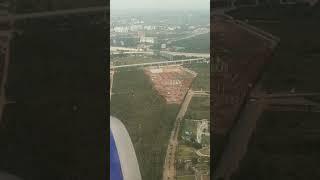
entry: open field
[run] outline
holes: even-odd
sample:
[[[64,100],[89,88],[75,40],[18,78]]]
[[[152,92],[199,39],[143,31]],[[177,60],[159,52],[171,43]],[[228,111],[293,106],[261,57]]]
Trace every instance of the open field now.
[[[177,159],[191,160],[192,158],[197,156],[195,152],[195,149],[189,146],[185,145],[179,145],[178,148],[177,155]]]
[[[152,85],[149,79],[144,73],[142,69],[138,69],[129,71],[125,69],[116,72],[114,76],[113,93],[110,109],[112,115],[120,119],[125,125],[128,130],[133,142],[136,152],[143,180],[159,180],[162,175],[163,166],[170,133],[172,129],[179,108],[178,105],[168,105],[165,101],[152,87]]]
[[[315,180],[320,178],[320,174],[318,170],[318,163],[320,159],[318,155],[320,148],[320,134],[319,130],[320,122],[319,123],[320,113],[302,112],[278,112],[266,111],[258,122],[256,132],[251,139],[246,156],[241,162],[239,172],[231,179],[259,179],[263,180],[276,179],[300,180],[301,179]]]
[[[197,36],[187,39],[180,40],[172,43],[172,45],[180,47],[185,47],[184,51],[186,52],[201,53],[209,53],[210,51],[210,33],[206,33],[206,34],[197,35]]]
[[[195,90],[201,90],[201,89],[205,91],[209,91],[210,89],[210,64],[202,63],[193,63],[195,64],[188,65],[184,65],[184,67],[186,67],[191,70],[197,73],[197,77],[194,80],[192,84],[192,89]]]
[[[8,98],[16,103],[6,106],[3,122],[0,127],[0,170],[12,172],[24,179],[42,180],[73,179],[103,179],[105,175],[105,166],[106,150],[105,146],[106,136],[104,132],[106,127],[106,106],[107,102],[105,98],[106,82],[104,57],[105,45],[104,39],[105,35],[104,27],[100,25],[90,26],[90,17],[75,17],[71,16],[67,22],[64,18],[55,18],[26,22],[18,25],[19,29],[24,31],[22,35],[16,35],[11,44],[11,58],[7,88]],[[73,30],[59,30],[58,24],[67,23]]]
[[[192,163],[192,161],[196,160],[197,156],[194,148],[187,145],[185,145],[179,144],[176,156],[177,163],[176,164],[177,176],[180,177],[178,176],[190,175],[194,175],[194,172],[191,168],[185,169],[186,162],[184,161],[189,161],[189,163]]]
[[[185,118],[189,119],[193,119],[197,120],[206,119],[210,120],[210,98],[208,97],[193,97],[190,104],[188,108],[188,110],[185,116]]]

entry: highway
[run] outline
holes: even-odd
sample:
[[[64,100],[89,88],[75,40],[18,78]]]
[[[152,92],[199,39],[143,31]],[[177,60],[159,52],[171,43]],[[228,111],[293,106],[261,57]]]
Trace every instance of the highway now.
[[[127,54],[145,54],[152,55],[155,54],[151,51],[140,51],[132,52],[134,51],[124,52],[114,52],[110,51],[111,56],[112,55]]]
[[[119,47],[115,47],[111,46],[110,49],[110,54],[154,54],[153,51],[139,51],[138,49],[134,48]],[[160,53],[169,55],[174,56],[178,56],[195,57],[210,58],[210,53],[191,53],[183,52],[165,51],[160,51]],[[121,52],[122,51],[124,52]]]
[[[174,64],[188,62],[192,63],[191,62],[203,61],[206,59],[204,58],[195,58],[193,59],[176,60],[172,61],[164,61],[156,62],[146,63],[132,64],[124,65],[112,66],[109,68],[114,69],[121,68],[132,67],[147,66],[164,65]]]
[[[181,52],[165,51],[160,51],[160,53],[163,53],[168,54],[174,56],[182,56],[193,57],[197,57],[210,58],[210,53],[193,53]]]

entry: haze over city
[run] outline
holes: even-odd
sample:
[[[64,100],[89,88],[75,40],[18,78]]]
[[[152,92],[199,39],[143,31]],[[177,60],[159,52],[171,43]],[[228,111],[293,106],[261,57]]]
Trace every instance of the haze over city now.
[[[111,10],[123,10],[144,9],[156,9],[177,10],[192,10],[205,9],[209,10],[210,6],[210,1],[208,0],[134,0],[136,1],[128,0],[113,0],[110,2]]]

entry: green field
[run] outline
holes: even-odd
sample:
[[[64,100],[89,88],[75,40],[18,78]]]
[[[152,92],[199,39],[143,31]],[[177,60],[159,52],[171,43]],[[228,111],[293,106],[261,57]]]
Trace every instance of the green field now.
[[[185,67],[186,67],[193,71],[197,73],[197,77],[194,80],[192,85],[192,89],[195,90],[201,90],[201,89],[205,91],[209,91],[210,89],[210,64],[202,63],[194,63],[196,64],[189,65],[185,65]]]
[[[191,38],[180,40],[172,43],[173,46],[183,47],[185,48],[184,51],[186,52],[203,53],[209,53],[210,51],[210,33],[205,33],[207,34],[202,34]]]
[[[208,97],[193,97],[189,105],[187,112],[185,116],[185,118],[189,119],[193,119],[197,120],[206,119],[210,120],[210,98]]]
[[[197,156],[195,152],[195,149],[189,146],[185,145],[179,145],[178,148],[177,154],[176,158],[179,159],[192,159],[192,158]]]
[[[190,133],[190,137],[196,138],[194,137],[196,137],[197,123],[197,122],[190,120],[184,120],[182,126],[181,131],[180,129],[180,134],[183,136],[188,136],[187,133],[187,132]]]
[[[152,86],[147,76],[145,76],[142,70],[138,69],[130,71],[125,70],[116,72],[114,76],[114,86],[112,99],[110,109],[112,115],[120,119],[125,125],[128,130],[133,142],[136,152],[143,180],[158,180],[161,178],[163,165],[170,133],[179,108],[178,105],[167,105],[164,99],[157,94],[157,92],[152,89]]]

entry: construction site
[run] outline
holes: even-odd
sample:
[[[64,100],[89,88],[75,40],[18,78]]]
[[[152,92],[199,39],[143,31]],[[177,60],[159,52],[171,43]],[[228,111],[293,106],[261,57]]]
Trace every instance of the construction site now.
[[[165,99],[167,104],[181,104],[186,94],[187,93],[192,82],[197,75],[198,74],[194,72],[181,66],[173,65],[169,65],[171,66],[153,67],[146,67],[144,70],[145,74],[149,77],[155,90]]]

